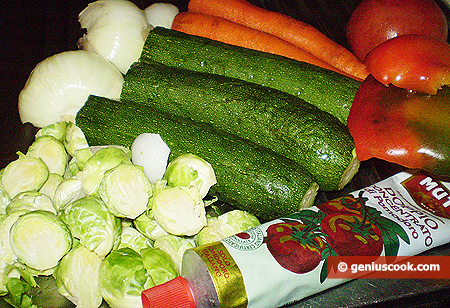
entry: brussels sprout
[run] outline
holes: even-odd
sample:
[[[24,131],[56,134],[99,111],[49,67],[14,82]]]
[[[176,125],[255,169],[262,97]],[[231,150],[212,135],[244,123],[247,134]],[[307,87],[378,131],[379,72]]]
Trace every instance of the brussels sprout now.
[[[192,248],[196,247],[193,239],[169,234],[170,235],[162,236],[155,240],[153,247],[160,249],[167,253],[171,258],[177,268],[178,272],[181,272],[182,257],[186,249]]]
[[[67,226],[54,214],[48,211],[36,210],[20,216],[11,228],[10,233],[10,242],[12,250],[19,260],[27,266],[38,271],[44,271],[56,267],[61,259],[72,247],[72,239],[71,234]]]
[[[70,230],[75,238],[79,239],[80,243],[92,251],[96,252],[102,259],[113,249],[117,248],[120,243],[120,236],[122,228],[120,219],[116,217],[108,211],[102,200],[96,197],[88,196],[76,200],[68,205],[60,214],[61,219],[68,225]]]
[[[83,169],[86,162],[89,159],[93,156],[93,152],[92,152],[91,148],[84,148],[77,150],[70,163],[71,165],[70,167],[72,171],[72,174],[76,174],[79,171]]]
[[[179,275],[177,268],[169,254],[158,248],[147,248],[140,251],[140,253],[142,258],[143,264],[147,271],[150,275],[155,285],[158,285],[166,282],[174,278]]]
[[[150,247],[152,247],[152,244],[148,238],[147,238],[137,230],[135,228],[131,227],[123,227],[122,229],[120,245],[119,244],[119,249],[121,248],[125,248],[127,247],[132,249],[135,251],[140,253],[141,250]]]
[[[58,292],[72,302],[79,308],[95,308],[100,306],[102,302],[99,286],[99,269],[102,261],[99,256],[82,245],[78,245],[63,257],[53,275],[55,277],[55,281]]]
[[[86,196],[86,194],[82,188],[81,181],[74,177],[70,177],[72,178],[67,178],[60,182],[60,183],[56,188],[54,193],[53,202],[54,207],[58,212],[62,210],[69,204],[74,201]]]
[[[18,210],[10,213],[6,215],[3,215],[0,221],[0,248],[1,254],[0,256],[1,260],[7,264],[12,265],[17,261],[17,257],[12,250],[10,242],[10,230],[12,226],[18,219],[21,216],[29,211],[23,210]]]
[[[64,145],[67,151],[71,156],[75,156],[76,151],[81,149],[88,148],[89,146],[84,134],[81,129],[72,122],[68,122],[65,132]]]
[[[40,189],[39,192],[48,196],[53,200],[54,195],[56,188],[59,184],[64,179],[61,175],[54,173],[50,173],[48,179]]]
[[[195,236],[196,245],[198,246],[211,243],[217,241],[221,240],[225,238],[254,227],[260,225],[260,223],[257,217],[245,211],[239,210],[232,210],[221,215],[217,217],[209,217],[208,220],[207,226],[204,228],[197,234]]]
[[[9,204],[6,209],[6,213],[10,213],[14,211],[21,210],[31,211],[38,210],[43,210],[51,212],[56,215],[57,213],[50,198],[50,197],[39,192],[34,190],[22,192],[18,194],[13,198]]]
[[[156,240],[157,238],[168,234],[158,223],[154,218],[152,210],[148,210],[136,218],[133,222],[135,228],[141,233],[151,240]]]
[[[151,184],[145,175],[141,166],[130,164],[124,164],[122,163],[111,169],[106,172],[98,188],[99,195],[105,203],[110,211],[116,216],[133,219],[142,214],[147,208],[152,192],[152,186]]]
[[[131,154],[133,163],[136,165],[142,166],[145,174],[151,183],[154,183],[162,178],[165,172],[167,166],[170,149],[165,142],[164,142],[159,134],[149,133],[143,133],[136,137],[131,146]]]
[[[69,158],[64,146],[61,141],[52,136],[41,136],[36,139],[28,149],[27,156],[41,158],[46,165],[50,173],[55,173],[60,175],[64,175],[67,163]]]
[[[63,142],[66,134],[66,129],[69,122],[56,122],[56,123],[48,125],[39,129],[35,136],[37,138],[41,136],[52,136],[62,142]]]
[[[206,224],[206,213],[203,201],[196,187],[166,187],[156,191],[151,200],[151,206],[154,217],[159,224],[169,233],[177,235],[194,235],[200,231]]]
[[[212,166],[204,159],[193,154],[182,154],[170,162],[167,167],[164,177],[166,179],[169,186],[183,186],[187,187],[194,186],[199,189],[201,197],[204,198],[209,191],[210,187],[216,184],[216,177]]]
[[[155,286],[150,276],[144,266],[140,254],[129,248],[123,248],[111,252],[101,263],[99,271],[99,282],[100,292],[102,296],[111,308],[135,308],[142,307],[141,296],[141,292],[149,288]]]
[[[0,215],[5,214],[6,214],[6,208],[9,204],[11,201],[11,199],[9,195],[6,191],[1,185],[0,188]]]
[[[19,158],[9,163],[4,170],[1,179],[3,187],[11,198],[21,192],[32,190],[39,190],[47,180],[49,175],[49,171],[42,159],[33,157],[27,156],[22,153],[18,152]]]
[[[121,163],[131,163],[129,155],[124,151],[116,147],[110,147],[102,148],[86,161],[83,169],[80,173],[79,179],[81,180],[83,188],[88,195],[94,195],[98,193],[98,188],[103,177],[105,172],[113,168]]]

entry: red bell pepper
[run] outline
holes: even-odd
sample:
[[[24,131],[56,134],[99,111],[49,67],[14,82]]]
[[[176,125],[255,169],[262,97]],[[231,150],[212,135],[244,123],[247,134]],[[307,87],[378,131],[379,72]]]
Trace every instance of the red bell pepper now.
[[[450,84],[450,45],[446,42],[420,35],[404,35],[388,40],[374,48],[367,56],[364,61],[368,71],[373,76],[380,82],[386,85],[392,84],[398,87],[429,94],[436,94],[438,90],[441,86]]]
[[[359,88],[355,96],[348,119],[348,128],[354,139],[358,159],[362,161],[374,157],[415,169],[422,169],[439,176],[450,176],[450,87],[446,86],[439,90],[436,95],[428,95],[399,88],[392,85],[386,86],[376,80],[373,76],[369,75]]]

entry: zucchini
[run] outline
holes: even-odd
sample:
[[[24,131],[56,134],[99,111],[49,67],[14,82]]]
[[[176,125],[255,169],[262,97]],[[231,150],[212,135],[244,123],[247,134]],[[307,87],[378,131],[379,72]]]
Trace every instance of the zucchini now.
[[[171,149],[169,161],[184,153],[193,153],[203,158],[211,164],[216,174],[217,184],[211,188],[210,193],[217,196],[220,200],[238,208],[248,211],[264,219],[271,220],[313,205],[318,187],[310,174],[297,164],[286,158],[246,140],[213,128],[209,125],[204,123],[197,123],[191,120],[162,113],[148,106],[133,102],[117,101],[91,95],[76,116],[76,123],[81,129],[90,145],[121,145],[129,148],[133,141],[139,134],[147,132],[158,133]]]
[[[285,156],[304,166],[315,178],[321,189],[326,191],[342,189],[351,179],[358,169],[359,163],[355,157],[353,140],[346,126],[336,118],[299,98],[277,90],[233,78],[172,67],[155,62],[151,63],[139,63],[130,68],[125,76],[121,95],[123,99],[147,104],[159,110],[178,116],[190,118],[195,121],[208,123],[217,128],[250,140]]]
[[[328,112],[335,116],[342,122],[346,124],[352,101],[361,82],[329,70],[281,56],[231,45],[201,37],[187,34],[174,30],[156,27],[148,35],[139,61],[146,63],[154,61],[170,66],[185,68],[191,70],[217,74],[240,79],[277,89],[299,97],[323,110]]]

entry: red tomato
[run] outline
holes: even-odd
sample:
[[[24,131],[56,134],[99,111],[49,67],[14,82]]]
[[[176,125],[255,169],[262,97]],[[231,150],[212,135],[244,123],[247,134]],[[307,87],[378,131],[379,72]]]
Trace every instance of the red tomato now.
[[[336,213],[328,215],[322,220],[321,225],[322,231],[327,234],[326,240],[340,256],[378,256],[381,254],[383,247],[383,241],[380,229],[365,219],[364,224],[361,216],[353,214]]]
[[[292,272],[300,274],[308,272],[316,268],[319,264],[322,258],[322,252],[325,247],[325,244],[321,237],[313,233],[302,223],[278,223],[270,226],[267,230],[267,237],[266,242],[268,250],[279,264],[286,269]]]
[[[415,34],[428,36],[443,41],[447,41],[448,27],[447,18],[436,2],[432,0],[363,0],[352,14],[347,26],[347,36],[348,42],[352,50],[359,59],[363,60],[369,51],[386,40],[405,34]]]

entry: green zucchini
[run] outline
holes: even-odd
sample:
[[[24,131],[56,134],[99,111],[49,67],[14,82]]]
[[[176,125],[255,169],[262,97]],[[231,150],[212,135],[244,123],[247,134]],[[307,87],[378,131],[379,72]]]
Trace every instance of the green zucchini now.
[[[170,66],[185,68],[191,70],[217,74],[240,79],[277,89],[299,97],[327,112],[331,113],[346,125],[349,111],[360,82],[335,72],[302,62],[276,55],[227,44],[201,37],[187,34],[174,30],[156,27],[148,35],[139,61],[146,63],[154,61]]]
[[[359,163],[355,157],[353,140],[346,126],[333,116],[295,96],[273,89],[234,78],[171,67],[155,62],[151,64],[140,63],[130,68],[124,78],[121,98],[146,104],[163,111],[178,116],[190,118],[195,121],[208,123],[217,128],[250,140],[289,158],[304,166],[315,178],[322,191],[339,190],[349,182],[358,169]]]
[[[158,133],[171,149],[169,161],[184,153],[193,153],[203,158],[211,164],[216,174],[217,184],[213,186],[210,192],[224,202],[236,207],[250,212],[264,219],[271,220],[313,205],[318,188],[312,176],[299,165],[286,158],[246,140],[213,128],[209,125],[204,123],[197,123],[189,119],[177,117],[163,113],[145,105],[133,102],[111,100],[91,95],[76,116],[76,123],[81,129],[90,145],[110,145],[114,144],[130,147],[134,139],[141,133]]]

